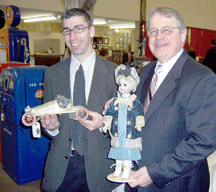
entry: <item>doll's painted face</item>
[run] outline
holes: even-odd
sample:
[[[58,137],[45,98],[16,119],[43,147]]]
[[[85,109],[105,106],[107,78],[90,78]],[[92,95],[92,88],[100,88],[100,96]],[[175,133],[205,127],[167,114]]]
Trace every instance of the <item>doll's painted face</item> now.
[[[124,79],[120,79],[119,84],[119,88],[118,89],[121,94],[130,94],[130,92],[131,92],[133,88],[132,84],[128,81],[127,81]]]

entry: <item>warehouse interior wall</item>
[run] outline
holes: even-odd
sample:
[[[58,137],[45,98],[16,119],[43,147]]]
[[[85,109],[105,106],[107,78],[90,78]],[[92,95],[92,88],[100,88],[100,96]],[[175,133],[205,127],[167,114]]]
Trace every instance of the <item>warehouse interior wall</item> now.
[[[170,7],[176,9],[183,17],[186,23],[186,26],[200,28],[205,29],[216,30],[216,11],[215,13],[216,7],[216,0],[204,0],[206,1],[200,0],[189,0],[191,1],[185,0],[162,0],[164,1],[158,0],[146,0],[146,6],[147,14],[153,9],[156,7]]]
[[[177,9],[181,13],[185,20],[187,26],[207,29],[216,30],[216,11],[215,13],[216,7],[216,0],[189,0],[191,1],[185,0],[162,0],[164,1],[158,0],[146,0],[146,5],[147,15],[149,11],[156,7],[165,6],[171,7]],[[140,0],[97,0],[94,9],[94,16],[102,16],[106,17],[123,19],[139,21],[140,19]],[[64,12],[65,8],[64,9],[64,4],[62,0],[36,0],[38,1],[32,0],[1,0],[1,5],[15,5],[19,7],[24,7],[26,8],[37,9],[55,11],[60,12]]]

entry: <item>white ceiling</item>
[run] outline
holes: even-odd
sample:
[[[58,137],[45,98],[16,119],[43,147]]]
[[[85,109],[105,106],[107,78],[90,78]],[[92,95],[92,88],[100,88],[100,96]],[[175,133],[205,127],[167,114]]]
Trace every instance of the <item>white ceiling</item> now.
[[[21,13],[21,19],[27,18],[30,17],[38,17],[47,15],[53,15],[55,16],[63,14],[59,12],[58,12],[42,10],[34,9],[24,8],[20,7],[22,8],[19,8]],[[107,21],[108,21],[107,25],[102,25],[104,26],[108,26],[112,24],[130,24],[135,22],[133,21],[122,20],[110,18],[94,17],[94,19],[101,19],[101,18]],[[0,10],[2,10],[5,14],[7,6],[1,5],[0,6]],[[48,21],[51,22],[56,22],[61,23],[61,21],[59,18],[58,20]]]
[[[27,18],[30,17],[39,17],[45,15],[57,15],[62,13],[58,12],[50,11],[35,9],[30,9],[19,7],[19,8],[21,15],[21,19]],[[1,5],[0,6],[0,10],[2,10],[6,15],[6,10],[7,6]],[[55,21],[50,21],[53,22]],[[60,22],[62,21],[57,21]]]

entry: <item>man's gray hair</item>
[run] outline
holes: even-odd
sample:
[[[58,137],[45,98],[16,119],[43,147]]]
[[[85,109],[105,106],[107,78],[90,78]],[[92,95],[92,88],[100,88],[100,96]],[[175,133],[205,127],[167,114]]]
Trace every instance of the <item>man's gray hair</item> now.
[[[179,27],[179,30],[181,34],[182,30],[186,28],[186,25],[183,18],[180,14],[179,12],[172,8],[166,7],[158,7],[151,11],[148,15],[146,26],[147,30],[151,28],[149,28],[150,26],[150,21],[153,15],[155,14],[159,14],[167,18],[175,17],[177,22],[177,27]]]

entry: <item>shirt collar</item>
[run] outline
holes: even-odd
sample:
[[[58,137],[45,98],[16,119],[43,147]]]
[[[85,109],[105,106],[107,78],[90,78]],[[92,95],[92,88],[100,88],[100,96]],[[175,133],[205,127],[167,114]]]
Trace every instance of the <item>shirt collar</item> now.
[[[71,56],[72,65],[75,67],[75,66],[78,67],[79,67],[79,66],[81,63],[83,67],[84,67],[90,63],[92,63],[88,61],[95,60],[96,54],[95,50],[93,50],[93,53],[82,63],[75,58],[73,52]]]
[[[82,65],[84,68],[88,68],[88,67],[92,66],[92,63],[95,63],[96,54],[95,49],[92,54],[82,63]]]
[[[162,64],[163,70],[169,71],[174,65],[182,53],[183,51],[183,47],[175,56],[168,61]],[[158,67],[158,65],[160,65],[161,64],[159,60],[158,60],[155,68],[155,72]]]

